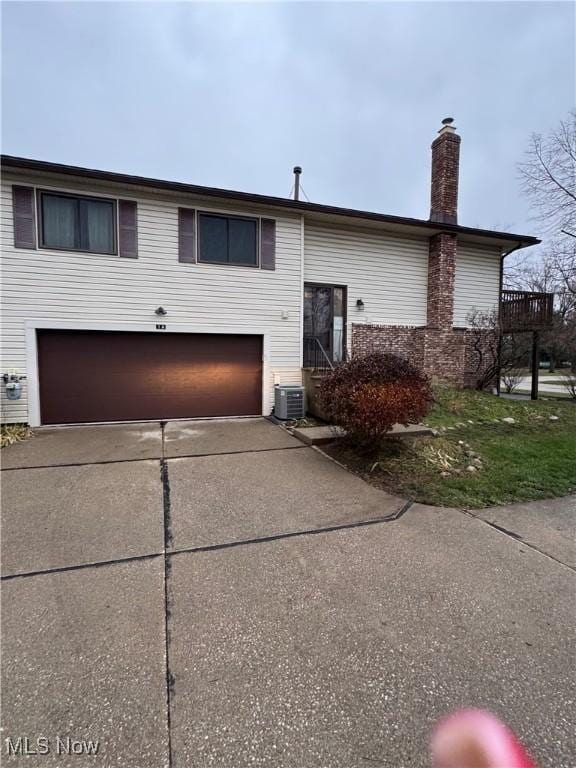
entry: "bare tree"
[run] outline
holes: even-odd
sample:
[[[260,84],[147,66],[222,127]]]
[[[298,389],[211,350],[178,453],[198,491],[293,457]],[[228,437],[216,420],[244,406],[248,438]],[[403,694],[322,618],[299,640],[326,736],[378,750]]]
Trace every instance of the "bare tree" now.
[[[499,375],[504,376],[510,373],[511,379],[518,375],[519,370],[529,357],[529,353],[525,334],[511,335],[503,335],[499,314],[495,309],[491,311],[482,311],[475,309],[467,315],[468,335],[471,353],[469,360],[469,365],[478,390],[485,390],[496,385]]]
[[[555,293],[557,298],[557,311],[565,318],[576,310],[576,109],[557,127],[547,135],[533,134],[523,162],[518,165],[523,189],[531,204],[534,219],[542,226],[542,233],[550,237],[544,248],[540,266],[536,266],[518,259],[507,265],[507,282],[521,283],[518,287]]]
[[[523,189],[530,201],[534,212],[534,218],[539,221],[545,231],[556,237],[563,233],[576,239],[576,110],[573,110],[566,120],[560,122],[559,126],[547,135],[533,134],[523,162],[519,163],[519,168]]]
[[[547,256],[554,271],[559,285],[557,289],[557,293],[564,294],[564,298],[571,303],[572,311],[576,306],[576,236],[571,235],[566,238],[554,241],[550,245]]]
[[[572,370],[576,371],[576,109],[548,135],[534,134],[519,168],[523,189],[531,204],[534,220],[540,224],[542,235],[547,236],[536,260],[531,255],[512,257],[505,261],[504,281],[507,288],[555,294],[554,317],[553,326],[541,335],[542,348],[549,355],[552,371],[557,361],[571,360]]]
[[[555,293],[553,326],[543,332],[541,338],[542,349],[547,353],[550,359],[551,371],[555,369],[556,363],[566,360],[571,362],[573,368],[576,372],[576,241],[568,242],[568,237],[565,242],[566,249],[572,249],[572,254],[568,251],[560,252],[554,243],[546,251],[540,261],[514,262],[505,269],[505,283],[507,288],[540,292]]]

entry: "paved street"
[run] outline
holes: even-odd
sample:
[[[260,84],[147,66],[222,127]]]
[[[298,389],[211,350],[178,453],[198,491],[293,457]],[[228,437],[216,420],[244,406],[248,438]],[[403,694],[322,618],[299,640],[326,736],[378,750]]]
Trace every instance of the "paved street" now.
[[[473,512],[413,505],[373,488],[263,418],[40,430],[30,441],[3,450],[2,589],[2,763],[32,766],[185,766],[333,768],[426,766],[428,733],[439,716],[460,706],[483,706],[497,713],[518,732],[542,768],[572,768],[576,760],[573,736],[576,562],[574,544],[575,498]],[[31,751],[40,737],[49,739],[48,755],[8,756],[6,738],[14,742],[28,736]],[[66,739],[98,741],[98,754],[84,760],[61,752]]]
[[[553,375],[547,375],[542,373],[539,377],[538,384],[539,393],[543,395],[568,396],[568,392],[565,385],[561,374]],[[514,392],[525,392],[529,393],[531,390],[532,378],[529,374],[528,376],[522,376],[517,387]],[[505,386],[502,382],[502,391],[505,392]]]

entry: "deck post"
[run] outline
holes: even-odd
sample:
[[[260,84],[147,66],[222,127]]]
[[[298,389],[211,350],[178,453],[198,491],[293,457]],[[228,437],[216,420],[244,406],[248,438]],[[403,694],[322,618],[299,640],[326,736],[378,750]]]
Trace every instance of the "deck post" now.
[[[531,400],[538,400],[538,387],[539,367],[540,359],[539,336],[539,331],[533,331],[532,356],[532,363],[531,386]]]

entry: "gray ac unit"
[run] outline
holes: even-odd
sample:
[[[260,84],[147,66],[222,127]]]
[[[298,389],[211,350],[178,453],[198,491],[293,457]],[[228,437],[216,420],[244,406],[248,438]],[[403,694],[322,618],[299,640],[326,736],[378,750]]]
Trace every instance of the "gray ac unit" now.
[[[305,390],[303,386],[291,385],[277,385],[275,388],[275,408],[274,413],[277,418],[285,420],[304,418],[306,410],[305,405]]]

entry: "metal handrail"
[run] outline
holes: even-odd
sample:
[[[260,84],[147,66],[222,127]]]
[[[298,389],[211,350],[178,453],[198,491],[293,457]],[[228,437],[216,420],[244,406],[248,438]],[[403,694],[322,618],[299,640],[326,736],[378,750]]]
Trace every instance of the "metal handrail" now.
[[[334,370],[334,365],[322,344],[317,337],[304,337],[304,367],[311,368],[315,370]]]
[[[327,353],[319,339],[315,336],[315,341],[320,350],[323,357],[326,361],[328,364],[329,368],[333,370],[334,368],[333,362],[330,359]]]

